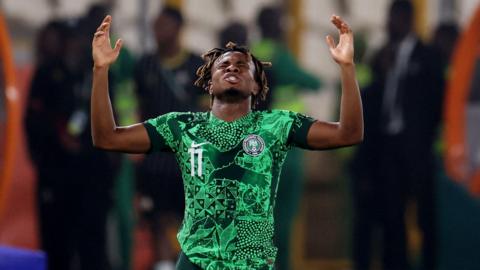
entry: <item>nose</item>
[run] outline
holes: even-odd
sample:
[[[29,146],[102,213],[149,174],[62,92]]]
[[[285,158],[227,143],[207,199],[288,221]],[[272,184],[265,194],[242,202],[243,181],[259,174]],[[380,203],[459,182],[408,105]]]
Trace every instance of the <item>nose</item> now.
[[[235,72],[235,73],[239,72],[239,69],[236,65],[232,64],[228,66],[226,70],[228,72]]]

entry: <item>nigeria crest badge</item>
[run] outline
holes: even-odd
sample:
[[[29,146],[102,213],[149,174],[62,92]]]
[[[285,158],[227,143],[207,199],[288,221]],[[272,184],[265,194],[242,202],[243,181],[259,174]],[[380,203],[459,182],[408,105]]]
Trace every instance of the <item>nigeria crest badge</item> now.
[[[243,150],[248,154],[252,156],[256,156],[260,155],[263,151],[265,147],[265,145],[264,141],[260,136],[253,134],[251,134],[246,137],[243,141]]]

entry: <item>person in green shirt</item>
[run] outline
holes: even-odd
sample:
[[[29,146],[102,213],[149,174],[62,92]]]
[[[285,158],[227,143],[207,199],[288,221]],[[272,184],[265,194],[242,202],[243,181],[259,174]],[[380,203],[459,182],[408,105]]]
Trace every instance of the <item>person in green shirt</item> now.
[[[328,122],[317,120],[295,112],[283,110],[259,111],[252,110],[260,99],[264,99],[268,91],[267,81],[263,70],[268,64],[257,59],[244,47],[231,43],[224,48],[215,48],[203,55],[205,63],[197,70],[198,80],[194,83],[206,90],[211,98],[211,110],[206,112],[171,112],[131,126],[118,127],[113,117],[108,91],[108,67],[115,61],[122,46],[122,41],[118,40],[113,49],[109,44],[109,30],[112,18],[107,16],[95,33],[92,44],[92,53],[94,61],[91,103],[91,123],[93,144],[100,149],[132,153],[147,153],[155,151],[173,151],[182,172],[185,195],[185,207],[184,218],[178,237],[182,251],[176,269],[272,269],[275,261],[277,249],[273,244],[274,225],[273,212],[279,176],[288,150],[294,147],[315,150],[335,148],[359,143],[363,138],[363,122],[361,101],[357,84],[353,59],[353,34],[349,26],[338,16],[333,15],[331,21],[338,29],[340,38],[337,45],[331,36],[326,37],[332,58],[339,64],[343,87],[339,122]]]

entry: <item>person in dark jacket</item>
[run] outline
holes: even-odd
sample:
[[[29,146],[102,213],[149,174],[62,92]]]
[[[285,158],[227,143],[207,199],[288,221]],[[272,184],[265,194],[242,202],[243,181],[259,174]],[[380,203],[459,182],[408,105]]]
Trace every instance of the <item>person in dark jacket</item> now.
[[[370,269],[374,232],[377,226],[381,229],[383,269],[400,270],[409,269],[405,220],[407,202],[412,198],[417,204],[417,220],[422,236],[422,269],[436,270],[436,219],[433,145],[441,115],[443,92],[442,66],[439,62],[434,50],[423,44],[413,31],[413,7],[410,1],[398,0],[391,5],[388,20],[388,41],[375,55],[373,61],[373,82],[363,93],[366,132],[364,144],[360,145],[353,163],[353,185],[355,209],[353,254],[355,270]]]
[[[40,31],[37,41],[37,63],[31,84],[25,123],[30,154],[37,171],[38,186],[37,190],[38,208],[41,247],[48,255],[48,269],[53,270],[85,269],[109,269],[106,248],[106,220],[111,201],[110,191],[113,184],[114,169],[110,154],[106,154],[92,147],[89,123],[89,101],[91,77],[87,71],[91,69],[91,60],[84,57],[81,30],[82,25],[75,22],[54,21],[49,23]]]

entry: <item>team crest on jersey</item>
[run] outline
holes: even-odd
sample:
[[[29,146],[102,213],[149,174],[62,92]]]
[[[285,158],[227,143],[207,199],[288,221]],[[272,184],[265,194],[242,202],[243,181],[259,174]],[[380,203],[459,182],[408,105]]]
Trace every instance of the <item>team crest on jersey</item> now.
[[[265,147],[265,145],[264,141],[260,136],[253,134],[251,134],[246,137],[243,141],[243,148],[246,153],[252,156],[256,156],[260,155],[263,151]]]

